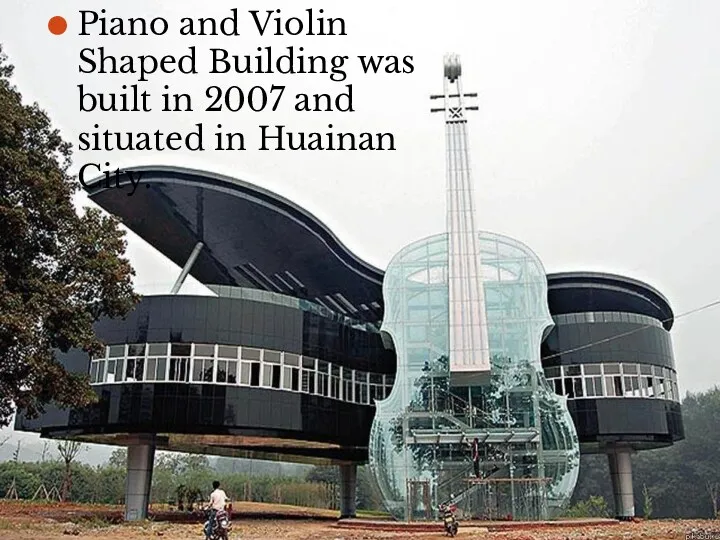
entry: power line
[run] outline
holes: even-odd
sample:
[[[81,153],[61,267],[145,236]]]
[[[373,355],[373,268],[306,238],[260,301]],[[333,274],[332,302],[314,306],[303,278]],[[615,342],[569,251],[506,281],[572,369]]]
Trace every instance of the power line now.
[[[648,324],[635,329],[599,340],[577,347],[554,353],[554,354],[542,357],[542,360],[546,360],[558,357],[562,355],[586,349],[596,345],[612,341],[630,335],[634,334],[646,329],[656,327],[652,324]],[[659,321],[663,324],[669,322],[680,319],[692,314],[720,305],[720,299],[714,301],[676,316]]]

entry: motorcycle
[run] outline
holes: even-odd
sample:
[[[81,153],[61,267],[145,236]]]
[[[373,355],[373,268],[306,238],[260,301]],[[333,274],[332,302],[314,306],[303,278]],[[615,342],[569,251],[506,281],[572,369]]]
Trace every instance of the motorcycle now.
[[[444,504],[440,506],[440,510],[442,514],[443,523],[446,536],[455,537],[457,534],[459,525],[455,515],[457,509],[457,505],[453,504]]]
[[[232,526],[229,514],[226,510],[220,510],[215,513],[215,518],[212,520],[212,513],[210,509],[205,509],[206,517],[207,518],[203,528],[205,534],[206,540],[228,540]]]

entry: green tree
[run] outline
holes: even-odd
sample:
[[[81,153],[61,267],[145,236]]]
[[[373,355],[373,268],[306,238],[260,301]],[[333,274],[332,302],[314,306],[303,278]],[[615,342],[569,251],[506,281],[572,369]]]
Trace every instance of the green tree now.
[[[13,68],[0,48],[0,424],[7,425],[15,407],[34,417],[51,401],[62,407],[84,406],[96,399],[85,375],[68,373],[55,357],[55,352],[78,348],[90,353],[100,352],[102,345],[93,333],[93,324],[98,318],[124,316],[138,300],[131,283],[133,270],[123,255],[127,243],[116,219],[102,215],[98,209],[86,209],[79,215],[72,199],[80,185],[68,172],[71,162],[71,147],[53,127],[47,115],[37,104],[25,105],[19,92],[11,82]]]
[[[107,463],[108,467],[118,469],[125,469],[127,464],[127,448],[119,447],[114,449],[109,458]]]

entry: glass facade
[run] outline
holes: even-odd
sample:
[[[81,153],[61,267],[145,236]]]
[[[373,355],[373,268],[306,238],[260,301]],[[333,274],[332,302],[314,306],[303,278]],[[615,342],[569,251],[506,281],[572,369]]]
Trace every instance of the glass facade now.
[[[545,519],[567,504],[577,481],[580,444],[564,399],[556,395],[544,376],[540,360],[540,343],[552,321],[547,307],[547,283],[543,268],[536,256],[522,244],[501,236],[484,233],[479,235],[491,354],[491,374],[487,380],[457,385],[449,370],[448,335],[447,235],[440,235],[409,245],[391,261],[384,282],[385,316],[382,328],[393,336],[397,357],[396,381],[389,398],[379,402],[371,430],[369,448],[370,467],[389,511],[398,519],[433,518],[439,505],[452,500],[466,517],[484,518]],[[475,469],[472,456],[480,453]]]

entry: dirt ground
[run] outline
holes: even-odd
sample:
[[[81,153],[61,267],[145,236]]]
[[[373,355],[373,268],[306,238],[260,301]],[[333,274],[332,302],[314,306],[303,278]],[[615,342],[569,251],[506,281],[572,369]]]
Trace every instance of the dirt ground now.
[[[74,537],[105,540],[165,538],[175,540],[203,539],[198,516],[164,513],[160,510],[154,518],[146,522],[129,524],[120,522],[121,508],[104,506],[12,502],[0,500],[0,540],[23,540],[66,539]],[[335,511],[329,511],[253,503],[240,503],[240,507],[235,509],[231,539],[359,540],[420,538],[430,540],[445,538],[442,534],[388,532],[340,529],[335,526]],[[570,528],[552,528],[495,532],[461,523],[459,538],[487,538],[493,540],[581,540],[595,538],[610,540],[665,540],[690,539],[693,529],[697,540],[720,540],[720,523],[711,521],[667,520],[653,520],[642,522],[595,526],[574,526]]]

